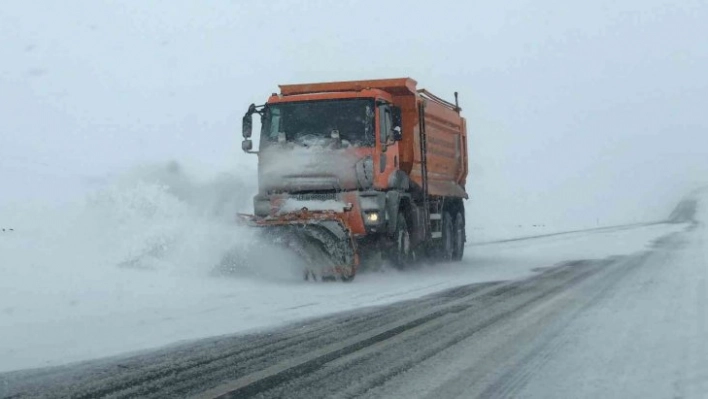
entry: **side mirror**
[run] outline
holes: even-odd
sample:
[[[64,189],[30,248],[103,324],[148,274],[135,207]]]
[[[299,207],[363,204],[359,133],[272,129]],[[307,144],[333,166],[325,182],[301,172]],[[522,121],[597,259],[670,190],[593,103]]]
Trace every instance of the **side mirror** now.
[[[251,104],[248,109],[242,120],[242,131],[243,137],[247,139],[251,137],[252,133],[252,114],[257,112],[255,104]]]
[[[402,115],[401,110],[398,106],[394,106],[391,108],[392,116],[392,125],[395,127],[401,127],[402,125]]]
[[[247,153],[251,152],[251,151],[253,147],[252,140],[248,139],[244,139],[242,142],[242,150]]]
[[[400,126],[395,126],[392,130],[392,137],[394,141],[401,141],[402,139],[402,132]]]
[[[243,117],[242,124],[242,131],[243,137],[247,139],[251,137],[252,133],[252,114],[248,113]]]

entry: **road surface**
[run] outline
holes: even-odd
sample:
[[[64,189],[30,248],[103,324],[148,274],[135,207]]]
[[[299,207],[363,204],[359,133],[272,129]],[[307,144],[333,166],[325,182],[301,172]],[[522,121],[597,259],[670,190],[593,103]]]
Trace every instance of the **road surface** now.
[[[708,396],[708,257],[706,225],[699,221],[655,241],[650,249],[632,255],[595,260],[575,260],[544,269],[529,278],[465,285],[423,297],[380,307],[343,313],[298,323],[264,333],[213,338],[151,352],[48,369],[11,372],[0,375],[0,392],[5,397],[231,397],[236,398],[317,397],[410,397],[429,398],[512,397],[538,398],[599,397],[687,398]],[[698,220],[706,220],[704,211]]]

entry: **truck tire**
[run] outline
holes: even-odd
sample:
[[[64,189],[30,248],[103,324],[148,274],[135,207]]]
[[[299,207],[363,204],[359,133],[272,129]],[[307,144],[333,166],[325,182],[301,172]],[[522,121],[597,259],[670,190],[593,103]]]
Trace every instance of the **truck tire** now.
[[[440,247],[440,255],[441,259],[445,261],[449,261],[453,258],[454,244],[454,223],[452,217],[450,213],[446,211],[443,213],[442,228],[442,241]]]
[[[464,255],[465,235],[465,226],[464,217],[461,212],[457,212],[454,221],[454,228],[453,249],[452,260],[456,261],[460,261]]]
[[[394,248],[391,254],[391,259],[395,267],[399,269],[405,268],[411,260],[411,256],[410,233],[406,219],[403,212],[399,212],[397,217],[396,228],[394,234]]]
[[[339,276],[339,280],[342,282],[348,283],[353,281],[356,275],[356,273],[350,273],[352,274],[343,275]]]

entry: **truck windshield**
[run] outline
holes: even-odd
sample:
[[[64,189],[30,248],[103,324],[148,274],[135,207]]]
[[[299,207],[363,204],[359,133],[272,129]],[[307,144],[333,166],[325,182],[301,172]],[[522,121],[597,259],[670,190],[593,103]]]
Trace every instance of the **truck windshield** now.
[[[287,142],[308,146],[328,143],[333,141],[337,131],[343,147],[374,146],[375,141],[374,120],[374,99],[347,99],[345,100],[326,100],[273,104],[267,108],[262,133],[262,143],[275,142],[284,136]]]

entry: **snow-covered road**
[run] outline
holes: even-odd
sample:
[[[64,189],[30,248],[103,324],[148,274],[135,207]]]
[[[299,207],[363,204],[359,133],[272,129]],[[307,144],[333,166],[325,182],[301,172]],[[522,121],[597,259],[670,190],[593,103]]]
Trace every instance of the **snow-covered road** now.
[[[685,228],[684,224],[657,224],[583,231],[573,233],[469,246],[462,263],[421,265],[403,272],[390,269],[360,273],[352,284],[316,284],[304,282],[296,259],[288,252],[255,241],[249,231],[235,227],[232,222],[233,210],[250,201],[248,195],[233,197],[244,184],[238,176],[225,175],[211,180],[197,181],[171,166],[134,171],[83,198],[65,203],[23,204],[6,209],[2,219],[11,221],[15,229],[0,234],[0,372],[57,365],[156,348],[180,342],[225,334],[260,331],[304,319],[374,306],[385,305],[467,284],[525,278],[565,260],[594,259],[630,254],[646,249],[654,239]],[[228,276],[215,276],[212,272],[225,253],[234,249],[238,255],[236,266]],[[517,229],[516,234],[538,234],[536,229]],[[472,242],[486,241],[490,236],[475,237],[472,229]]]
[[[363,273],[353,284],[314,284],[296,280],[270,280],[262,277],[198,278],[156,273],[143,270],[120,270],[113,277],[142,297],[109,297],[120,290],[96,293],[97,307],[66,304],[60,295],[37,295],[55,314],[27,307],[25,312],[4,312],[2,357],[6,371],[116,354],[121,356],[66,367],[0,373],[0,393],[18,396],[39,394],[130,397],[192,396],[205,397],[419,397],[423,398],[480,397],[657,397],[702,398],[708,393],[708,293],[706,289],[708,252],[708,195],[686,214],[698,209],[692,222],[610,228],[471,246],[462,264],[425,265],[413,270]],[[195,341],[128,355],[124,352],[143,350],[191,338]],[[79,308],[74,314],[65,311],[66,305]]]
[[[398,398],[541,397],[663,397],[702,398],[708,390],[706,358],[705,224],[681,225],[682,229],[663,235],[644,250],[625,256],[569,261],[508,280],[463,285],[419,298],[297,322],[259,333],[216,337],[154,351],[62,367],[0,374],[0,394],[22,397],[38,395],[89,397],[244,397],[267,398],[281,397],[314,398],[345,397]],[[567,243],[596,242],[603,236],[627,243],[627,237],[641,231],[646,239],[649,229],[581,233],[575,238],[562,236]],[[506,248],[507,256],[534,244],[516,241],[517,248]],[[534,245],[540,249],[558,248],[559,242]],[[418,295],[400,290],[394,297]]]
[[[525,378],[525,385],[518,392],[518,397],[535,398],[596,398],[600,397],[683,398],[708,398],[708,227],[708,204],[704,204],[700,217],[702,223],[696,230],[677,239],[675,250],[659,251],[656,256],[649,257],[640,268],[628,274],[604,293],[593,306],[578,314],[565,328],[553,353]]]
[[[64,274],[61,268],[30,268],[23,270],[4,270],[5,277],[0,297],[0,371],[48,366],[153,348],[180,341],[267,328],[306,318],[415,298],[456,286],[480,282],[520,278],[533,274],[535,269],[550,266],[567,259],[598,259],[613,255],[629,254],[646,248],[653,239],[683,228],[683,225],[659,224],[640,227],[583,232],[551,237],[469,247],[463,263],[428,265],[404,272],[392,271],[363,273],[351,284],[315,284],[303,282],[298,274],[287,272],[288,264],[264,264],[270,270],[270,274],[220,278],[188,273],[169,273],[152,270],[82,268],[81,274]],[[281,270],[288,278],[274,275]],[[12,239],[20,240],[19,234]]]

